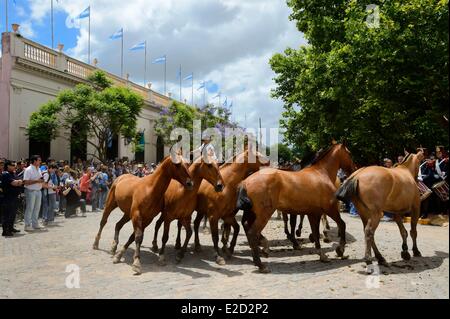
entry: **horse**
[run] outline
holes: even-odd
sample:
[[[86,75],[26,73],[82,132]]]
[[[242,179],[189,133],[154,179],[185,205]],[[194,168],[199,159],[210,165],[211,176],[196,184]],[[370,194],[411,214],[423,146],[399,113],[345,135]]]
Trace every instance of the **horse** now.
[[[374,270],[368,265],[372,265],[371,249],[373,249],[379,264],[387,266],[388,265],[386,261],[379,251],[375,243],[374,234],[376,230],[384,211],[386,211],[394,214],[394,218],[398,226],[403,240],[401,258],[408,261],[411,257],[408,251],[407,238],[408,234],[404,226],[402,217],[404,213],[411,213],[411,228],[410,232],[413,242],[413,255],[420,258],[421,254],[417,247],[417,224],[420,212],[420,194],[416,182],[419,169],[419,165],[424,156],[422,150],[416,154],[409,153],[401,163],[394,168],[388,168],[377,166],[371,166],[362,168],[353,173],[343,184],[336,193],[336,197],[343,201],[347,201],[351,200],[357,209],[362,221],[364,227],[366,248],[365,251],[365,261],[367,265],[367,270],[370,274]]]
[[[180,262],[186,251],[189,240],[192,234],[191,223],[191,216],[196,206],[197,200],[197,193],[203,180],[213,187],[215,192],[220,192],[224,189],[225,184],[220,172],[217,162],[208,155],[208,161],[204,161],[203,158],[198,159],[190,166],[189,170],[194,180],[194,188],[191,190],[186,190],[182,188],[176,183],[172,182],[164,195],[164,201],[161,216],[156,223],[152,248],[152,251],[158,252],[157,239],[158,230],[164,221],[164,232],[162,240],[162,246],[159,252],[159,263],[162,265],[166,264],[164,254],[165,248],[169,235],[170,224],[174,219],[178,219],[178,225],[184,226],[186,230],[186,234],[185,242],[176,256],[177,262]],[[176,249],[181,247],[180,242],[179,245]]]
[[[294,232],[297,237],[301,237],[301,232],[303,225],[305,214],[300,214],[300,223],[298,229],[295,231],[297,220],[297,215],[295,214],[290,215],[286,213],[281,212],[284,224],[284,231],[286,235],[288,240],[292,240],[294,249],[300,249],[300,246],[296,240],[295,237],[291,238],[294,234]],[[323,230],[324,240],[325,244],[330,242],[328,235],[329,230],[330,232],[330,227],[325,213],[321,217],[321,222],[323,226]],[[285,171],[297,171],[292,165],[287,167],[279,168]],[[335,185],[337,190],[341,186],[340,178],[336,177]],[[312,243],[315,240],[312,238],[312,234],[310,234],[309,238]],[[291,228],[289,232],[288,221]],[[304,164],[300,169],[304,167]]]
[[[222,250],[227,256],[231,256],[234,250],[239,232],[240,227],[235,218],[238,209],[236,209],[237,187],[242,180],[262,167],[270,164],[269,160],[262,154],[254,151],[251,144],[245,151],[233,157],[224,164],[220,166],[220,171],[226,184],[224,190],[220,193],[215,192],[211,186],[203,181],[197,195],[197,204],[195,209],[197,213],[194,223],[195,239],[195,251],[199,252],[201,248],[199,237],[199,227],[203,217],[207,216],[210,224],[211,232],[215,253],[215,260],[218,265],[225,265],[225,260],[218,246],[219,239],[218,226],[219,219],[224,220],[224,229],[222,239],[223,246]],[[231,227],[233,227],[233,237],[230,244],[230,248],[227,247],[228,237],[230,233]],[[180,246],[180,231],[181,227],[179,226],[177,239],[176,246]]]
[[[118,243],[119,232],[123,225],[131,219],[137,220],[135,216],[140,210],[149,211],[153,211],[159,203],[171,180],[175,179],[185,187],[189,189],[193,187],[192,178],[188,169],[188,164],[181,155],[181,151],[177,153],[167,156],[153,174],[140,178],[131,174],[125,174],[120,176],[114,181],[108,194],[105,207],[101,221],[99,230],[95,238],[93,249],[98,249],[99,242],[101,235],[103,229],[111,212],[117,207],[121,209],[124,215],[115,226],[115,235],[111,250],[112,255],[115,253]]]
[[[320,151],[308,167],[296,172],[285,171],[269,168],[264,169],[252,175],[243,181],[239,189],[237,208],[244,210],[242,222],[253,256],[253,261],[261,273],[270,273],[269,267],[261,262],[258,242],[261,236],[261,232],[276,209],[292,214],[307,214],[311,226],[316,248],[322,262],[330,261],[320,247],[319,225],[321,215],[325,213],[337,223],[340,242],[336,250],[338,257],[349,258],[344,256],[345,244],[345,223],[339,215],[338,204],[335,194],[336,189],[334,184],[338,169],[341,168],[349,174],[355,170],[355,166],[351,158],[350,152],[344,144],[334,144],[324,150]]]

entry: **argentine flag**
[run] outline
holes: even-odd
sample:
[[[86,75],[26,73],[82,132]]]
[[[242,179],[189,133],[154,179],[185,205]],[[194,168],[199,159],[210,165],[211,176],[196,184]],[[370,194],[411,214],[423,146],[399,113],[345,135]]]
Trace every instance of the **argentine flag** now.
[[[146,44],[145,40],[144,42],[139,43],[135,45],[128,50],[132,51],[135,51],[145,49],[146,45]]]
[[[190,74],[183,78],[183,80],[189,80],[193,78],[193,73]]]
[[[200,85],[197,90],[199,90],[205,87],[205,82],[203,81]]]
[[[121,29],[117,31],[117,32],[110,36],[110,39],[113,40],[118,39],[123,37],[123,28],[121,28]]]
[[[227,98],[226,96],[224,103],[223,101],[223,106],[225,106],[226,108],[227,104]]]
[[[89,6],[82,12],[77,16],[75,17],[68,16],[66,19],[65,23],[67,28],[80,28],[80,20],[87,17],[90,17],[90,6]]]
[[[152,61],[152,64],[156,64],[165,63],[166,61],[166,57],[165,55],[160,57]]]

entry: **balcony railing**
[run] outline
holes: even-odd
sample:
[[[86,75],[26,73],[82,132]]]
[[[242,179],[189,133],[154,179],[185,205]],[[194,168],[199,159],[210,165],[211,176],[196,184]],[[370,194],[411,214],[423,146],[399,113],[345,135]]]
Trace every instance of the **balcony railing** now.
[[[28,43],[24,43],[24,54],[25,58],[51,67],[56,67],[56,61],[57,55],[40,48],[36,46],[34,46]]]

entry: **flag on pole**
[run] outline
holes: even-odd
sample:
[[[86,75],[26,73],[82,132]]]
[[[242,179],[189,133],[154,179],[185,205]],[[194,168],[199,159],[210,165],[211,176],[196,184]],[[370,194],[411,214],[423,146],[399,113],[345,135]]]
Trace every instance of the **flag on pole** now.
[[[90,6],[77,16],[73,17],[71,16],[67,16],[65,23],[67,28],[80,28],[80,20],[87,17],[90,17]]]
[[[233,105],[233,101],[231,101],[229,105],[229,107],[230,109]]]
[[[128,50],[132,51],[136,51],[145,49],[146,45],[146,44],[145,40],[144,42],[139,43],[135,45]]]
[[[215,98],[220,97],[221,93],[219,92],[216,96],[212,97]]]
[[[156,64],[165,63],[166,61],[166,57],[165,55],[160,57],[152,61],[152,64]]]
[[[122,28],[109,37],[112,40],[118,39],[123,37],[123,28]]]
[[[223,101],[223,106],[225,106],[226,108],[227,104],[227,98],[226,96],[224,103]]]
[[[193,78],[193,73],[190,74],[183,78],[183,80],[189,80]]]
[[[202,82],[201,83],[197,90],[199,90],[205,87],[205,82],[204,81]]]
[[[82,13],[81,12],[77,18],[80,19],[86,18],[90,16],[90,6],[88,6]]]

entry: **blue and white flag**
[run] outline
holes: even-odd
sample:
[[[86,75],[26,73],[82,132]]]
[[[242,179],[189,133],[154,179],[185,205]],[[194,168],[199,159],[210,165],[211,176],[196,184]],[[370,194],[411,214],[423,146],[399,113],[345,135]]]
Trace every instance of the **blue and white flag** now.
[[[166,57],[165,55],[160,57],[152,61],[152,64],[156,64],[165,63],[166,61]]]
[[[190,74],[183,78],[183,80],[189,80],[193,78],[193,73]]]
[[[214,95],[213,99],[221,96],[221,92],[220,92],[215,96]]]
[[[202,82],[201,83],[197,90],[199,90],[205,87],[205,82],[204,81]]]
[[[231,101],[229,105],[229,107],[230,109],[233,105],[233,101]]]
[[[226,96],[224,103],[223,101],[223,106],[225,106],[226,108],[227,104],[227,98]]]
[[[82,19],[90,16],[90,6],[77,16],[73,17],[71,16],[67,16],[65,23],[67,28],[81,28],[80,21]]]
[[[123,37],[123,28],[122,28],[109,37],[112,40],[118,39]]]
[[[144,42],[139,43],[135,45],[128,50],[132,51],[136,51],[145,49],[146,45],[146,44],[145,40]]]

